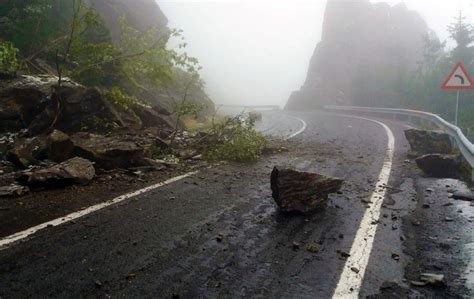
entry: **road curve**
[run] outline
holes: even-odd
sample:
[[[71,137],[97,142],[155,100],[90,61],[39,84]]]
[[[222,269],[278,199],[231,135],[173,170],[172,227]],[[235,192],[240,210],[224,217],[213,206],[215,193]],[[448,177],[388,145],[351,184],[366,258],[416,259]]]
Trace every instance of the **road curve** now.
[[[365,256],[366,264],[358,286],[346,293],[350,297],[378,294],[383,282],[404,282],[404,269],[411,259],[402,250],[402,219],[416,204],[410,198],[417,194],[412,181],[404,176],[407,146],[403,134],[404,125],[389,123],[395,142],[392,153],[390,177],[383,171],[391,141],[386,129],[380,123],[358,118],[344,117],[317,112],[293,113],[273,112],[264,116],[264,132],[285,138],[297,133],[288,143],[289,152],[267,157],[253,165],[227,164],[203,170],[196,174],[86,215],[66,224],[41,230],[27,239],[0,252],[0,298],[31,297],[99,297],[106,296],[162,298],[218,297],[329,298],[336,294],[345,270],[355,256],[354,249],[361,227],[365,227],[373,241],[370,254]],[[274,165],[281,165],[343,178],[345,182],[341,193],[331,196],[327,208],[311,217],[289,217],[278,212],[271,197],[269,174]],[[365,214],[379,208],[380,218],[366,225]],[[317,254],[305,250],[306,244],[318,243],[322,248]],[[391,188],[378,185],[381,177]],[[293,246],[294,241],[303,245],[298,249]]]

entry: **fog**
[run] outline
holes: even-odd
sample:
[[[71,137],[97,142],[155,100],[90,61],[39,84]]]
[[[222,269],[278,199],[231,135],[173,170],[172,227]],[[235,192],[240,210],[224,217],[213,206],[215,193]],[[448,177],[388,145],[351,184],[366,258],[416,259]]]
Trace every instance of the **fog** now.
[[[170,27],[183,29],[188,45],[186,51],[191,55],[198,58],[203,69],[201,74],[206,83],[206,91],[216,103],[251,105],[258,104],[275,104],[284,106],[292,90],[297,90],[304,82],[310,58],[320,37],[326,1],[294,0],[224,0],[218,1],[166,0],[158,0],[158,3],[168,18]],[[442,40],[447,39],[446,27],[462,8],[469,22],[473,23],[474,0],[449,0],[444,1],[434,0],[406,0],[408,8],[418,11]],[[372,1],[396,4],[402,1]]]

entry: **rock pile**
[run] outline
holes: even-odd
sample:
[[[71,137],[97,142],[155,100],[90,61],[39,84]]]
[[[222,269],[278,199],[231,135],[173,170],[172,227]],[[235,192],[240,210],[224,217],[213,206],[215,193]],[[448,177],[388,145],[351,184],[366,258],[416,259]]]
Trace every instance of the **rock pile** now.
[[[411,152],[408,154],[412,157],[416,157],[415,161],[418,167],[427,175],[431,177],[442,178],[465,179],[470,179],[470,167],[462,155],[456,153],[451,142],[451,138],[448,134],[436,131],[431,131],[411,129],[405,131],[405,135],[411,147]]]

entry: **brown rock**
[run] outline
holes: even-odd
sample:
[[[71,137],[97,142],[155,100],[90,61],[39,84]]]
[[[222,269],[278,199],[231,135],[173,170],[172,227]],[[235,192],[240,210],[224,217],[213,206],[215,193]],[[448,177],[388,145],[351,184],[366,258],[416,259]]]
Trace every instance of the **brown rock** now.
[[[0,186],[0,197],[18,197],[23,195],[29,192],[29,188],[27,187],[14,184],[7,186]]]
[[[72,157],[74,147],[73,143],[68,135],[58,130],[54,130],[47,138],[47,157],[51,160],[57,162],[62,162]]]
[[[271,182],[272,196],[282,212],[291,213],[311,214],[324,206],[330,193],[336,193],[341,187],[344,180],[328,177],[314,173],[301,172],[289,169],[280,169],[275,167],[271,174]]]
[[[39,159],[44,158],[44,153],[47,147],[45,138],[41,137],[33,137],[35,138],[21,139],[17,139],[14,144],[13,148],[6,154],[6,159],[10,162],[16,166],[21,168],[25,168],[33,164],[37,163]]]
[[[453,148],[450,137],[448,134],[440,132],[434,131],[419,130],[415,129],[409,129],[404,132],[407,139],[409,143],[414,156],[417,156],[429,154],[450,154],[453,152]]]
[[[20,183],[27,185],[33,188],[42,188],[59,187],[76,184],[84,185],[91,181],[95,175],[95,170],[93,164],[88,160],[76,157],[49,168],[36,170],[22,174],[18,179]]]
[[[423,172],[429,176],[439,178],[446,178],[461,179],[469,177],[469,167],[462,156],[458,155],[429,154],[420,157],[416,159],[416,164]]]
[[[148,139],[143,139],[137,136],[110,136],[108,137],[100,135],[84,133],[78,133],[71,137],[74,144],[74,153],[78,156],[88,159],[96,163],[96,167],[104,169],[112,169],[121,168],[126,169],[131,167],[144,166],[149,166],[149,161],[145,161],[143,158],[150,158],[153,146],[153,141]]]

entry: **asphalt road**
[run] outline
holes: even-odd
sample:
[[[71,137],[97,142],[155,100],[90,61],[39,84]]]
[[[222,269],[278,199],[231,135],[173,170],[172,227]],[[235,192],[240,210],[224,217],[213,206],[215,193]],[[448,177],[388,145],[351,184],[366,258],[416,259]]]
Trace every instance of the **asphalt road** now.
[[[388,187],[378,185],[382,168],[387,162],[388,134],[381,125],[368,120],[315,112],[297,113],[272,112],[265,115],[258,128],[268,134],[287,137],[299,132],[305,123],[307,128],[288,142],[289,152],[264,158],[256,164],[226,164],[203,170],[194,175],[87,215],[66,224],[42,230],[20,242],[0,251],[0,298],[50,297],[70,297],[231,298],[252,297],[275,298],[331,298],[338,288],[345,285],[344,271],[362,222],[367,210],[376,204],[366,202],[384,188],[379,220],[369,224],[375,228],[368,238],[373,240],[359,288],[349,290],[346,297],[387,296],[391,292],[397,296],[470,297],[472,290],[466,287],[469,273],[469,255],[461,245],[472,243],[472,217],[460,215],[458,205],[444,206],[447,196],[445,185],[453,186],[459,183],[422,178],[414,166],[406,160],[408,146],[403,134],[403,123],[385,122],[393,133],[395,143]],[[271,198],[269,175],[274,165],[281,165],[343,178],[345,182],[341,194],[331,195],[326,209],[312,216],[289,217],[280,213]],[[420,271],[438,270],[448,277],[448,288],[412,288],[409,281],[416,279]],[[315,254],[306,250],[306,244],[319,244],[321,250]],[[453,243],[439,251],[441,241],[433,241],[434,235],[445,244],[449,238]],[[453,223],[444,223],[442,218],[452,214]],[[440,189],[425,195],[427,186]],[[422,204],[428,200],[433,208],[427,209]],[[300,248],[295,248],[294,242],[300,243]]]

